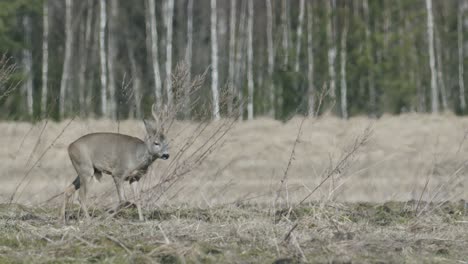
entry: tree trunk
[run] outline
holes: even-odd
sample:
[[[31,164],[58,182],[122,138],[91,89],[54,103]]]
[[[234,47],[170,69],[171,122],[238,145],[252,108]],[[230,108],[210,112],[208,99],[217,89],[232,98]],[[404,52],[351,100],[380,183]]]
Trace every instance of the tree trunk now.
[[[295,71],[298,72],[299,72],[300,62],[301,44],[302,36],[302,31],[304,16],[304,0],[300,0],[299,13],[299,18],[297,30],[296,49],[295,67]]]
[[[366,43],[366,54],[367,60],[369,64],[367,68],[368,68],[368,78],[369,100],[369,113],[371,117],[376,117],[376,110],[377,102],[375,85],[374,70],[374,62],[372,44],[371,40],[370,23],[370,17],[368,4],[368,0],[363,0],[363,8],[365,21]]]
[[[438,90],[437,86],[436,73],[435,59],[434,48],[434,36],[433,38],[434,32],[433,25],[432,4],[432,0],[426,0],[427,20],[428,47],[429,57],[430,61],[431,79],[431,107],[432,113],[438,113],[439,111]]]
[[[289,0],[282,0],[281,16],[282,32],[282,39],[283,56],[283,67],[286,67],[289,62],[289,30],[288,15],[289,7],[288,9],[289,4]]]
[[[108,116],[107,109],[107,64],[105,40],[106,24],[107,20],[106,15],[106,0],[100,0],[100,22],[99,33],[100,67],[100,73],[101,95],[101,110],[102,116]]]
[[[187,81],[191,83],[191,78],[192,58],[193,36],[193,0],[188,0],[187,5],[187,40],[186,57],[186,61],[188,70],[188,74]],[[186,88],[184,97],[185,101],[184,109],[185,117],[186,119],[190,117],[190,113],[191,109],[190,104],[190,90]]]
[[[229,93],[228,96],[228,116],[231,116],[233,111],[234,87],[235,62],[236,28],[236,4],[237,0],[231,0],[230,13],[230,30],[229,45],[228,80]]]
[[[41,114],[42,118],[47,118],[47,107],[48,85],[48,47],[49,39],[48,41],[49,29],[49,13],[48,0],[44,0],[43,5],[43,25],[42,48],[42,86],[41,93],[42,91],[41,98]]]
[[[269,101],[269,110],[268,112],[270,117],[275,118],[275,90],[273,78],[274,64],[274,59],[273,26],[273,16],[272,5],[271,0],[266,0],[267,24],[267,41],[268,63],[268,81],[269,87],[268,91]]]
[[[346,71],[346,67],[347,45],[347,41],[348,23],[346,13],[344,13],[343,18],[343,29],[341,37],[340,53],[341,63],[340,61],[341,77],[341,82],[340,86],[341,90],[341,106],[342,118],[344,119],[348,119],[347,100],[347,94]]]
[[[211,85],[212,93],[212,115],[214,120],[220,120],[219,105],[218,79],[218,54],[217,31],[217,15],[216,0],[211,0],[211,50],[212,72],[212,81]]]
[[[135,57],[135,51],[133,46],[131,43],[131,41],[127,41],[127,50],[129,58],[131,68],[132,76],[133,83],[132,83],[135,114],[136,119],[141,119],[142,117],[141,104],[141,77]]]
[[[459,91],[460,109],[465,113],[466,105],[465,93],[464,78],[464,52],[463,41],[464,43],[463,36],[463,18],[466,8],[467,8],[467,4],[465,0],[458,0],[457,24],[458,44],[458,73]]]
[[[331,1],[327,0],[326,2],[327,16],[327,23],[326,28],[327,32],[328,52],[328,59],[329,79],[330,77],[329,84],[329,91],[330,97],[334,100],[336,96],[336,74],[335,65],[336,51],[335,38],[333,30],[333,17],[332,10]]]
[[[307,93],[308,107],[308,116],[312,117],[316,114],[315,111],[315,97],[314,74],[314,64],[313,41],[313,14],[312,3],[308,1],[307,6],[307,42],[308,64],[308,75],[307,73],[308,81],[308,89]]]
[[[440,88],[440,94],[442,101],[442,110],[447,112],[448,108],[448,103],[446,89],[445,82],[443,74],[442,55],[441,56],[442,50],[440,36],[440,34],[436,34],[435,38],[436,44],[436,65],[437,73],[438,85]]]
[[[29,117],[33,118],[33,82],[32,62],[33,64],[32,58],[31,45],[32,45],[31,41],[32,27],[31,23],[31,19],[29,15],[25,14],[22,19],[24,33],[25,47],[22,52],[22,56],[24,71],[26,78],[26,80],[23,85],[23,89],[26,94],[27,114],[28,112]]]
[[[166,30],[167,28],[166,35],[166,88],[167,102],[168,106],[172,105],[173,98],[172,85],[172,52],[173,30],[173,22],[174,4],[174,0],[167,0],[166,7]]]
[[[239,111],[238,116],[239,121],[243,120],[244,107],[243,88],[244,75],[245,57],[246,40],[246,12],[247,6],[245,1],[242,1],[241,11],[239,22],[239,27],[237,47],[236,58],[236,81],[237,93],[238,93],[237,97],[239,102],[238,111]]]
[[[87,86],[86,84],[86,71],[88,64],[88,51],[90,50],[91,32],[93,11],[92,4],[92,0],[88,0],[86,4],[86,23],[84,27],[82,25],[81,30],[82,31],[80,34],[83,39],[83,43],[80,46],[80,56],[79,77],[79,101],[80,113],[81,117],[84,117],[87,111],[88,105],[85,99],[85,90]],[[90,91],[87,92],[90,93]]]
[[[254,92],[253,69],[253,20],[254,10],[253,1],[249,0],[248,3],[248,56],[247,60],[248,66],[247,72],[248,90],[248,103],[247,108],[248,116],[248,120],[253,120],[254,114]]]
[[[65,99],[67,90],[70,90],[68,86],[70,85],[69,81],[71,72],[70,73],[71,65],[71,61],[73,37],[74,33],[72,27],[72,0],[66,0],[65,29],[65,54],[62,75],[60,88],[59,111],[59,118],[62,119],[65,113]]]
[[[110,15],[109,19],[108,42],[108,68],[109,76],[108,74],[109,81],[108,85],[109,91],[109,117],[116,121],[117,115],[116,82],[115,78],[115,74],[116,69],[115,64],[116,64],[117,44],[116,36],[118,35],[117,31],[118,1],[116,0],[110,0]]]
[[[155,98],[157,107],[161,107],[162,100],[161,96],[162,92],[162,87],[160,74],[158,54],[158,38],[156,21],[155,8],[155,0],[148,0],[149,14],[149,18],[150,22],[151,34],[151,53],[152,57],[153,71],[155,83]]]

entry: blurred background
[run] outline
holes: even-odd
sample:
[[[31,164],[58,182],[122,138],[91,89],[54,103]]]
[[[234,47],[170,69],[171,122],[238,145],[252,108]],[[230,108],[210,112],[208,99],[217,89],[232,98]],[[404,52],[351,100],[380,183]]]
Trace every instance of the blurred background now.
[[[462,115],[466,113],[465,76],[468,16],[468,0],[441,1],[421,0],[370,1],[366,0],[345,1],[215,0],[154,0],[134,1],[112,0],[1,0],[0,5],[0,47],[2,75],[0,85],[0,118],[18,120],[59,119],[79,115],[83,117],[105,117],[113,119],[140,118],[149,111],[152,102],[174,104],[171,76],[178,62],[186,62],[192,75],[208,71],[202,98],[197,107],[210,109],[214,118],[231,114],[235,102],[243,101],[241,112],[243,118],[248,119],[263,116],[286,119],[297,113],[309,115],[320,114],[326,109],[336,116],[344,118],[359,115],[378,117],[385,113],[419,112],[423,113],[447,111]],[[320,103],[322,111],[316,111]]]

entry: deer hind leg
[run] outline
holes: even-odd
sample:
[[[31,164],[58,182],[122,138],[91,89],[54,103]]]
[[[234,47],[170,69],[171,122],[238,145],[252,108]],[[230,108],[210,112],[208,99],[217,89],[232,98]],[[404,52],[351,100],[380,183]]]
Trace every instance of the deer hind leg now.
[[[83,213],[86,219],[90,219],[89,210],[88,212],[87,203],[87,197],[86,199],[87,191],[87,185],[88,179],[90,179],[92,177],[85,174],[80,174],[79,176],[80,184],[79,195],[79,199],[80,205],[83,211]]]
[[[76,190],[78,190],[80,187],[80,181],[79,177],[76,177],[72,184],[67,187],[64,192],[64,200],[61,213],[64,224],[66,224],[67,223],[66,210],[67,205],[69,204],[72,197]]]

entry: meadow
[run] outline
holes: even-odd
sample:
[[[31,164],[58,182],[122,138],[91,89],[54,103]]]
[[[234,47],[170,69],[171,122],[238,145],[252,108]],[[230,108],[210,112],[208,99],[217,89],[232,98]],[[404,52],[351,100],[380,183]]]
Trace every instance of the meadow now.
[[[286,122],[263,119],[247,122],[220,121],[200,128],[200,123],[176,121],[166,135],[170,141],[170,152],[178,159],[155,162],[147,176],[143,179],[145,222],[140,222],[133,206],[114,211],[118,199],[110,176],[105,175],[100,182],[93,182],[90,189],[93,217],[89,223],[81,220],[77,200],[70,213],[72,219],[67,226],[59,220],[60,193],[76,176],[68,157],[67,146],[82,135],[97,131],[119,132],[143,138],[145,130],[141,121],[133,120],[117,122],[106,120],[66,120],[59,123],[44,121],[36,123],[0,122],[0,263],[34,262],[39,263],[59,262],[164,263],[293,263],[300,262],[323,263],[400,263],[405,262],[468,263],[468,179],[466,171],[468,152],[468,119],[449,115],[406,114],[399,116],[384,116],[378,120],[356,117],[346,121],[330,116],[307,119],[296,117]],[[128,200],[132,201],[131,192],[126,191]],[[187,148],[187,138],[193,139]],[[180,174],[178,168],[187,168]]]

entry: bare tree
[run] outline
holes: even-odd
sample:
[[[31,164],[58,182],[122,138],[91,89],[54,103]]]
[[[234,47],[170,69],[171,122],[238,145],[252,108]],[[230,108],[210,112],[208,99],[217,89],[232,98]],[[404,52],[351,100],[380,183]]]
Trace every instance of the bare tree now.
[[[433,25],[432,4],[432,0],[426,0],[427,22],[428,49],[429,57],[430,61],[431,79],[431,109],[433,113],[438,113],[439,111],[438,91],[436,78],[437,76],[435,63],[434,44],[434,32]]]
[[[193,0],[188,0],[187,5],[187,39],[186,58],[185,58],[187,65],[187,75],[188,73],[187,81],[190,82],[191,80],[192,57],[193,39]],[[184,95],[185,102],[184,104],[184,108],[185,118],[188,118],[190,115],[190,100],[189,91],[190,90],[186,89],[184,90],[188,93]]]
[[[307,75],[308,79],[308,89],[307,93],[308,103],[308,116],[315,116],[315,97],[314,74],[314,64],[313,41],[313,13],[312,4],[309,0],[307,3],[307,42],[308,64],[308,71]]]
[[[232,0],[230,7],[230,26],[229,49],[228,76],[229,94],[229,98],[227,106],[228,108],[228,115],[231,115],[233,110],[234,81],[235,69],[235,55],[236,49],[235,51],[236,43],[236,4],[237,0]]]
[[[23,27],[24,33],[25,46],[22,51],[22,65],[23,63],[25,77],[26,79],[23,84],[23,92],[26,93],[26,98],[27,112],[31,118],[33,114],[33,87],[32,64],[31,39],[32,30],[31,27],[31,19],[29,15],[25,14],[22,18]]]
[[[301,44],[302,36],[302,32],[304,16],[304,0],[300,0],[299,9],[299,18],[297,30],[296,50],[295,67],[295,71],[297,72],[299,71],[300,61]]]
[[[48,85],[48,59],[49,57],[48,52],[49,46],[48,48],[49,39],[48,41],[49,35],[49,13],[48,0],[43,1],[43,24],[42,47],[42,78],[41,101],[41,115],[44,119],[46,116],[47,107]]]
[[[366,47],[366,56],[369,63],[368,67],[368,74],[367,74],[369,94],[369,101],[370,117],[376,117],[377,96],[376,92],[374,74],[374,62],[372,44],[371,40],[370,21],[370,17],[368,4],[368,0],[363,0],[363,7],[365,23]]]
[[[140,71],[137,62],[135,58],[135,52],[134,47],[131,43],[131,41],[127,41],[127,50],[131,68],[133,82],[132,83],[133,92],[133,96],[135,111],[135,115],[137,119],[142,119],[141,102],[142,97],[141,88],[141,82],[142,84]]]
[[[340,55],[341,60],[340,64],[341,74],[341,82],[340,86],[341,90],[341,106],[342,118],[344,119],[348,119],[347,93],[346,74],[346,70],[347,44],[348,22],[347,18],[346,9],[344,10],[343,21],[343,28],[341,36]]]
[[[100,15],[99,38],[99,43],[100,65],[100,73],[101,95],[101,112],[104,117],[108,114],[107,111],[107,64],[105,42],[105,34],[107,25],[106,6],[106,0],[100,0]]]
[[[268,62],[268,71],[269,87],[268,91],[269,99],[269,116],[275,118],[275,89],[273,79],[274,61],[273,26],[273,16],[272,5],[271,0],[266,0],[267,24],[267,40]]]
[[[166,7],[166,30],[167,28],[166,35],[166,84],[167,104],[170,106],[172,103],[173,98],[172,85],[172,58],[173,24],[174,2],[174,0],[167,0]]]
[[[236,58],[236,77],[237,97],[239,101],[243,101],[243,83],[244,79],[245,57],[245,50],[247,45],[246,36],[247,18],[246,20],[247,12],[247,6],[245,1],[243,1],[241,7],[239,23],[239,28],[237,45]],[[243,103],[239,103],[238,110],[239,111],[238,116],[239,121],[242,121],[243,117],[244,109]]]
[[[458,73],[459,91],[460,109],[465,112],[466,106],[465,92],[464,79],[464,52],[463,41],[464,43],[463,36],[463,17],[465,12],[467,8],[467,2],[464,0],[458,0],[457,25],[458,45]]]
[[[87,0],[86,5],[86,23],[81,25],[81,30],[80,35],[83,40],[80,46],[80,61],[78,77],[79,93],[79,104],[81,116],[84,116],[86,110],[88,106],[85,97],[86,81],[85,79],[86,71],[88,64],[88,56],[89,52],[88,51],[91,47],[91,39],[93,11],[92,4],[93,4],[92,0]],[[90,93],[90,91],[87,92]]]
[[[435,40],[436,67],[437,73],[438,87],[440,88],[440,92],[442,104],[442,110],[444,111],[448,110],[448,104],[447,95],[444,77],[443,74],[443,69],[441,53],[442,53],[441,41],[440,32],[439,34],[435,34]]]
[[[109,75],[108,76],[109,84],[108,82],[109,96],[109,106],[108,110],[109,112],[109,116],[114,120],[116,119],[117,111],[116,88],[116,75],[115,77],[116,66],[117,42],[116,38],[118,33],[117,31],[118,1],[116,0],[110,0],[110,13],[108,31],[108,54],[107,58],[108,70]]]
[[[152,62],[155,86],[155,98],[157,107],[161,107],[162,100],[161,96],[162,92],[162,86],[160,74],[158,54],[158,39],[156,19],[155,10],[155,0],[148,0],[149,16],[147,19],[150,20],[151,36],[151,50]]]
[[[330,77],[329,83],[329,87],[330,97],[335,100],[336,94],[336,74],[335,65],[336,51],[335,38],[333,28],[333,20],[332,7],[331,0],[326,0],[327,19],[327,23],[326,28],[327,32],[328,52],[328,57],[329,79]]]
[[[248,120],[253,120],[254,112],[254,92],[253,69],[253,20],[254,10],[253,1],[251,0],[248,3],[248,30],[247,28],[248,34],[248,57],[247,61],[248,65],[247,73],[248,89],[248,101],[247,108],[248,116]]]
[[[218,79],[218,53],[217,30],[217,15],[216,0],[211,0],[211,50],[212,72],[212,81],[211,85],[213,101],[212,104],[213,104],[212,115],[214,120],[220,120],[219,106],[219,102]]]
[[[284,56],[283,61],[283,67],[285,67],[289,62],[289,15],[288,17],[289,9],[289,0],[282,0],[281,16],[282,32],[282,46],[284,54],[282,55]]]
[[[65,108],[65,98],[67,90],[69,90],[69,85],[70,85],[69,81],[71,73],[71,62],[73,38],[72,17],[72,0],[66,0],[65,5],[66,12],[65,17],[65,54],[62,73],[60,88],[59,111],[59,116],[61,120],[64,116]]]

